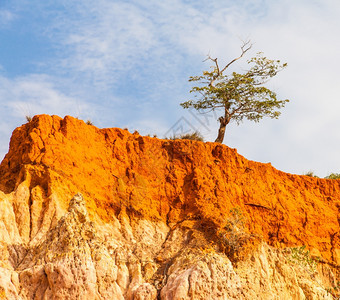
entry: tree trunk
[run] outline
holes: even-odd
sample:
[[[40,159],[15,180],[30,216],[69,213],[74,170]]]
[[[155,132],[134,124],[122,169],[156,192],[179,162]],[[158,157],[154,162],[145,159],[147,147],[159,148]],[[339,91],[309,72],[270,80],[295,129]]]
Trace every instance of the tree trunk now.
[[[227,124],[224,121],[220,120],[220,127],[218,133],[218,135],[215,141],[215,142],[220,143],[222,143],[224,139],[226,127]]]

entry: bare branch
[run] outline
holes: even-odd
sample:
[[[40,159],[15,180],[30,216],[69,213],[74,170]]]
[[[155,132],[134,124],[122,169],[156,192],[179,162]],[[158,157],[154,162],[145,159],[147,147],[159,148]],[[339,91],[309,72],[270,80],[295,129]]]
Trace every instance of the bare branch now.
[[[251,49],[253,45],[250,41],[250,40],[247,41],[242,43],[244,44],[241,47],[241,54],[239,57],[235,58],[231,61],[224,67],[221,70],[218,64],[217,58],[213,59],[210,55],[207,55],[207,58],[203,61],[209,60],[213,61],[215,64],[217,72],[216,73],[211,80],[209,84],[210,87],[214,85],[212,84],[218,79],[216,78],[220,77],[227,68],[236,61],[243,57],[245,53]]]
[[[218,60],[217,58],[213,59],[210,55],[211,54],[208,54],[206,59],[202,62],[208,61],[206,60],[210,60],[214,62],[216,67],[217,73],[216,78],[221,75],[220,69],[218,64]],[[212,85],[210,84],[209,84],[210,86]]]
[[[238,57],[229,62],[221,71],[221,73],[222,75],[224,71],[232,64],[236,61],[243,57],[245,53],[251,49],[253,45],[250,41],[249,39],[248,41],[244,42],[242,46],[241,47],[241,55]]]

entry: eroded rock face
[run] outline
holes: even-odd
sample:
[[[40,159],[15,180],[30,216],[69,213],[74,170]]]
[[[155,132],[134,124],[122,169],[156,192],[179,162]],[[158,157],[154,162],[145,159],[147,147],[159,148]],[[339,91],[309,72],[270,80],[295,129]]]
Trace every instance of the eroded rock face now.
[[[0,166],[0,291],[0,298],[13,299],[332,299],[333,288],[340,279],[338,268],[340,256],[338,214],[340,202],[340,183],[335,180],[325,180],[283,173],[268,165],[246,160],[234,150],[219,144],[188,141],[170,141],[147,138],[118,129],[98,129],[74,118],[43,115],[15,130],[12,137],[9,152]],[[243,259],[236,262],[223,248],[216,232],[224,226],[231,209],[236,207],[242,211],[247,221],[244,230],[258,239],[257,243],[248,245]],[[288,248],[306,244],[312,255],[322,258],[315,270],[307,270],[301,261],[291,261]]]
[[[170,267],[167,272],[168,276],[166,284],[161,291],[161,298],[165,300],[178,299],[241,299],[243,295],[240,278],[236,273],[230,261],[226,256],[215,253],[209,253],[205,254],[201,253],[194,253],[186,255],[183,253]]]
[[[77,194],[72,198],[67,212],[47,234],[43,241],[33,244],[27,245],[21,259],[14,262],[9,254],[7,261],[7,267],[0,277],[7,299],[156,299],[157,291],[154,286],[145,282],[142,272],[142,263],[133,251],[136,246],[136,241],[130,242],[123,237],[125,230],[115,231],[98,230],[96,225],[89,219],[84,200],[81,194]],[[151,260],[146,252],[145,259]],[[122,229],[117,219],[118,228]],[[152,224],[154,232],[157,227]],[[150,233],[149,228],[145,230]],[[11,277],[15,278],[13,283]],[[8,250],[11,245],[7,245]]]
[[[132,225],[124,214],[112,225],[97,225],[89,219],[84,199],[80,193],[71,198],[68,210],[46,234],[45,238],[38,243],[22,244],[22,249],[16,245],[16,252],[8,251],[7,258],[2,260],[3,266],[0,273],[0,287],[6,299],[141,299],[149,300],[158,299],[170,300],[179,299],[332,299],[331,295],[327,293],[326,288],[317,284],[331,284],[335,277],[331,270],[310,273],[303,266],[289,262],[289,257],[279,250],[262,243],[246,260],[233,265],[226,255],[216,250],[216,247],[203,237],[201,232],[191,228],[187,223],[172,229],[165,224],[141,220]],[[13,245],[3,243],[3,248],[9,250]],[[330,275],[325,281],[324,274]]]

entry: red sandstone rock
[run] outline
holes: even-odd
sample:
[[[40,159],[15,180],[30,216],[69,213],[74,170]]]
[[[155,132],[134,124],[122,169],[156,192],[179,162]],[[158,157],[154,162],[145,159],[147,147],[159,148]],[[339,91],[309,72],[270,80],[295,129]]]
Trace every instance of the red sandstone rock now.
[[[248,298],[252,288],[242,290],[242,272],[231,276],[226,265],[219,271],[224,279],[220,282],[213,279],[208,267],[219,270],[218,261],[229,260],[212,244],[219,241],[214,233],[225,225],[231,209],[237,208],[245,214],[247,230],[266,243],[278,248],[306,245],[313,253],[334,266],[340,266],[339,208],[340,204],[340,181],[314,178],[289,174],[277,170],[270,165],[247,160],[226,145],[185,140],[164,140],[140,136],[118,128],[100,129],[68,116],[63,119],[57,116],[39,115],[13,132],[8,153],[0,165],[0,226],[0,234],[3,238],[3,251],[4,283],[11,276],[19,276],[5,292],[23,299],[33,299],[32,282],[42,281],[42,286],[34,292],[41,297],[58,299],[56,293],[60,290],[60,297],[73,299],[83,293],[86,299],[124,299],[155,299],[158,292],[162,299],[197,299],[199,292],[190,291],[191,283],[199,289],[203,298],[213,292],[216,299],[224,299],[225,293],[232,299]],[[192,241],[199,244],[202,249],[212,247],[213,254],[201,265],[193,264],[186,268],[183,249],[198,247]],[[299,284],[293,277],[281,290],[299,299],[308,293],[298,288],[291,290],[285,286]],[[69,201],[78,191],[84,195],[86,207]],[[325,295],[326,291],[309,288],[310,295]],[[266,270],[271,272],[278,264],[270,261]],[[336,279],[337,274],[327,277],[330,284]],[[218,288],[215,284],[223,284],[224,280],[229,281],[225,287]],[[263,281],[274,282],[269,275]],[[203,232],[206,236],[199,238],[197,232]],[[83,265],[77,267],[77,258]],[[177,293],[180,298],[170,298]],[[85,228],[83,232],[78,232],[78,228]],[[176,265],[175,256],[181,263]],[[302,287],[312,283],[301,283]],[[277,285],[269,287],[275,291]],[[257,267],[264,265],[253,263]]]
[[[340,263],[340,242],[338,217],[340,204],[340,181],[314,178],[285,173],[277,170],[270,165],[247,160],[232,149],[216,143],[205,143],[186,140],[162,140],[133,134],[121,129],[100,129],[86,124],[82,121],[68,116],[63,119],[56,116],[39,115],[33,118],[31,122],[16,129],[11,139],[10,149],[0,167],[1,186],[3,191],[8,192],[12,191],[28,176],[32,177],[30,189],[38,184],[43,190],[39,193],[63,195],[63,199],[71,199],[75,193],[80,192],[86,197],[90,215],[94,218],[99,218],[105,222],[110,222],[112,215],[118,215],[122,208],[137,218],[166,221],[172,224],[188,219],[200,219],[212,222],[218,226],[222,225],[231,208],[238,207],[246,214],[250,231],[261,236],[271,244],[284,246],[305,245],[318,249],[325,259]],[[59,203],[63,208],[67,208],[68,203]],[[22,211],[22,218],[28,214]]]

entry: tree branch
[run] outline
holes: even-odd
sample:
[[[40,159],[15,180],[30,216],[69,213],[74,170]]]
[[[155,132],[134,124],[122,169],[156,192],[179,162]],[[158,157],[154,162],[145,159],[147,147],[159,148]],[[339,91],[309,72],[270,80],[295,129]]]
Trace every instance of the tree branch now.
[[[218,79],[216,78],[220,77],[227,68],[236,61],[243,57],[245,53],[251,49],[253,45],[250,41],[250,40],[247,41],[242,43],[244,44],[241,47],[241,54],[239,57],[235,58],[223,67],[222,70],[220,69],[217,58],[213,59],[210,55],[207,55],[207,58],[203,61],[209,60],[213,61],[215,63],[216,69],[216,73],[210,81],[209,84],[210,87],[214,85],[212,84]]]
[[[241,47],[241,55],[238,57],[229,62],[221,71],[221,74],[232,64],[236,61],[243,57],[245,53],[251,49],[253,45],[254,44],[251,44],[250,40],[247,41],[242,43],[244,44]]]

